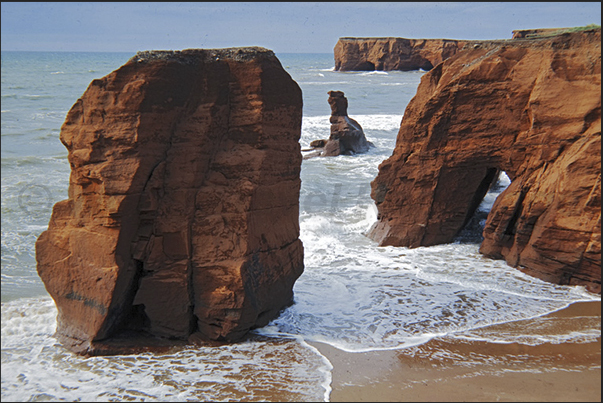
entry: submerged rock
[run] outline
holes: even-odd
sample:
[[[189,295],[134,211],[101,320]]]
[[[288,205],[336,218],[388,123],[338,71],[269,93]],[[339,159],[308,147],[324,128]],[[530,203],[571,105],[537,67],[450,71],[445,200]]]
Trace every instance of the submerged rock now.
[[[61,140],[68,150],[71,172],[68,199],[55,204],[48,228],[35,243],[38,272],[58,308],[57,338],[69,348],[85,355],[132,352],[141,347],[130,341],[141,335],[174,340],[240,340],[252,327],[263,326],[292,301],[292,286],[303,270],[303,247],[299,237],[298,214],[301,158],[299,143],[302,113],[302,92],[271,51],[261,48],[232,48],[228,49],[140,52],[117,70],[93,82],[69,112],[61,129]],[[152,342],[151,346],[167,344]]]
[[[378,221],[368,234],[381,245],[417,247],[451,242],[472,216],[500,169],[507,174],[512,183],[496,200],[486,222],[480,251],[487,256],[505,259],[509,264],[539,278],[560,284],[584,285],[594,293],[601,290],[601,30],[595,29],[577,33],[566,33],[556,37],[528,40],[514,40],[463,51],[448,59],[423,76],[416,95],[406,108],[392,156],[380,165],[378,175],[372,183],[372,196],[378,207]]]
[[[314,140],[309,144],[313,149],[303,151],[313,151],[303,157],[306,159],[317,156],[327,156],[350,155],[367,152],[373,144],[367,140],[361,125],[356,121],[347,115],[348,102],[342,91],[329,91],[328,103],[330,104],[331,110],[330,123],[331,123],[329,139]]]

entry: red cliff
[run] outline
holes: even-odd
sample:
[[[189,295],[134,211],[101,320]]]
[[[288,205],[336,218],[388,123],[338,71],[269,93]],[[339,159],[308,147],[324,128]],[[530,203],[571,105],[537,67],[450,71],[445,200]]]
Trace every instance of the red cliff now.
[[[92,82],[82,97],[72,106],[61,129],[61,142],[67,147],[71,171],[68,199],[55,204],[49,226],[36,243],[38,272],[58,308],[57,336],[67,347],[86,355],[121,352],[120,346],[111,347],[111,339],[132,332],[173,340],[238,340],[252,327],[263,326],[292,301],[292,286],[303,270],[303,247],[299,237],[298,209],[301,157],[299,142],[302,112],[302,92],[271,51],[260,48],[234,48],[228,49],[140,52],[112,74]]]
[[[480,251],[488,257],[501,258],[527,273],[555,283],[585,285],[591,292],[601,292],[601,30],[596,29],[577,33],[567,33],[550,38],[496,42],[463,51],[448,59],[423,76],[416,95],[405,110],[393,155],[380,165],[378,175],[372,183],[372,196],[378,207],[378,221],[368,234],[382,245],[417,247],[451,242],[470,218],[499,171],[505,171],[512,183],[496,200],[486,222]]]
[[[334,48],[335,70],[340,71],[385,71],[400,70],[405,71],[422,69],[429,70],[465,47],[479,47],[483,43],[492,41],[481,41],[438,39],[413,39],[389,37],[383,38],[340,38]]]

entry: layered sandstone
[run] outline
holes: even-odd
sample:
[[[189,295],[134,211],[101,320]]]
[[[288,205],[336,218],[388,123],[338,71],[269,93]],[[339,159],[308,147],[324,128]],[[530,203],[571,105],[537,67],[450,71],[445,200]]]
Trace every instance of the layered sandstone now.
[[[232,48],[228,49],[140,52],[120,68],[101,79],[94,80],[68,113],[59,135],[68,152],[71,171],[68,199],[55,204],[48,230],[41,234],[35,246],[39,274],[58,308],[57,335],[66,346],[85,355],[123,352],[123,345],[111,341],[131,333],[176,340],[238,340],[252,327],[263,326],[292,301],[292,286],[303,270],[303,248],[299,236],[298,209],[301,156],[299,145],[302,110],[301,91],[271,51],[261,48]]]
[[[562,33],[563,31],[569,28],[540,28],[538,29],[530,29],[512,30],[512,39],[519,39],[528,38],[528,39],[537,37],[542,36],[548,36]]]
[[[328,91],[328,102],[331,108],[330,124],[331,123],[329,139],[324,139],[312,141],[310,145],[312,149],[302,151],[313,151],[303,158],[310,158],[316,156],[327,156],[350,155],[367,152],[373,144],[367,140],[361,125],[355,120],[349,117],[347,111],[349,102],[342,91]]]
[[[539,37],[552,36],[560,35],[566,33],[574,32],[591,30],[596,29],[600,29],[600,26],[595,24],[590,24],[590,25],[579,27],[553,28],[526,29],[516,30],[512,30],[512,39],[531,39]]]
[[[334,49],[335,71],[389,71],[398,70],[405,71],[422,69],[427,71],[464,48],[471,47],[479,47],[492,41],[482,41],[439,39],[412,39],[391,37],[377,38],[353,38],[345,37],[339,39]]]
[[[417,247],[451,242],[471,217],[499,171],[505,171],[512,183],[496,200],[486,222],[480,251],[488,257],[500,258],[530,274],[555,283],[585,285],[589,290],[600,293],[601,283],[601,30],[597,29],[578,33],[565,33],[557,37],[496,43],[460,52],[424,75],[415,96],[405,111],[392,156],[380,165],[378,175],[372,183],[372,196],[378,207],[378,221],[368,234],[382,245]]]

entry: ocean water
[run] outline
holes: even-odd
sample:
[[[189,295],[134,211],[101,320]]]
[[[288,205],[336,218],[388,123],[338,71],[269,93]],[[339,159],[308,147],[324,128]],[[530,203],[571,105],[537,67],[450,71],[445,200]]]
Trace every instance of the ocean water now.
[[[600,322],[591,318],[545,319],[545,315],[581,301],[600,301],[600,297],[581,288],[549,284],[479,254],[480,228],[496,196],[509,182],[504,175],[484,200],[472,228],[450,244],[412,249],[378,246],[364,235],[376,219],[376,209],[370,197],[370,183],[378,172],[378,164],[391,154],[404,110],[416,91],[423,72],[335,72],[332,54],[277,54],[284,68],[301,85],[304,101],[301,147],[306,148],[312,140],[329,137],[328,90],[343,90],[349,102],[348,115],[359,122],[375,147],[364,155],[306,159],[301,169],[300,226],[305,252],[305,271],[294,287],[295,303],[264,328],[256,330],[248,341],[223,347],[175,348],[166,354],[83,358],[69,353],[52,337],[56,324],[56,308],[36,273],[34,243],[47,226],[53,203],[67,198],[69,171],[67,152],[59,140],[60,128],[69,109],[91,82],[122,66],[133,54],[126,53],[76,53],[2,52],[1,86],[2,228],[2,375],[1,398],[8,401],[96,401],[119,400],[144,401],[329,401],[333,366],[311,343],[318,340],[348,352],[416,348],[437,337],[531,345],[592,342],[601,336]],[[526,324],[504,332],[488,330],[488,326],[518,321]]]

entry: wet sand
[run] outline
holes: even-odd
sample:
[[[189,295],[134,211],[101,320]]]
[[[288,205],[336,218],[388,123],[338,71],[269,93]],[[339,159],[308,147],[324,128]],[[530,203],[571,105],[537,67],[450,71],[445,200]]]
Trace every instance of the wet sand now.
[[[516,343],[505,344],[445,337],[434,339],[423,345],[407,349],[357,353],[348,353],[322,343],[312,342],[333,364],[331,402],[354,401],[358,402],[453,401],[566,401],[601,402],[601,338],[587,343],[546,343],[534,346]],[[579,328],[581,321],[601,321],[601,302],[575,303],[567,308],[543,317],[554,319],[555,325],[563,327],[562,332],[571,331],[573,326]],[[514,327],[530,325],[526,320],[485,328],[486,332],[510,332]]]

